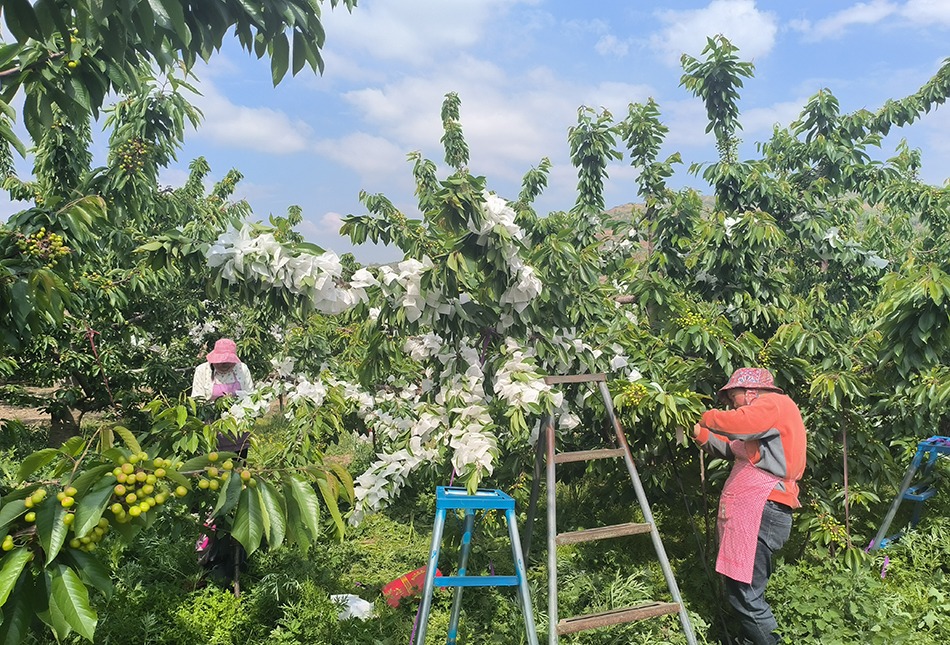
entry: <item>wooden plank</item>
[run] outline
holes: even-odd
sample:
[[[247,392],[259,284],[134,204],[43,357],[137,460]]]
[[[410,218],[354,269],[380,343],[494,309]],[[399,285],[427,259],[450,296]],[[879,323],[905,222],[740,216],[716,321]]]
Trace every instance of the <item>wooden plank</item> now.
[[[601,449],[585,451],[565,452],[556,454],[553,461],[558,464],[618,457],[624,457],[624,449],[616,448],[618,449]]]
[[[624,624],[654,617],[678,613],[680,609],[679,603],[668,603],[652,602],[638,606],[565,619],[558,622],[557,629],[558,635],[562,635],[619,624]]]
[[[602,373],[597,374],[587,374],[565,375],[550,375],[543,378],[547,384],[580,383],[606,381],[606,375]]]
[[[605,526],[577,531],[558,534],[555,538],[555,544],[561,545],[587,542],[616,537],[646,533],[651,531],[652,525],[648,523],[626,523],[624,524]]]

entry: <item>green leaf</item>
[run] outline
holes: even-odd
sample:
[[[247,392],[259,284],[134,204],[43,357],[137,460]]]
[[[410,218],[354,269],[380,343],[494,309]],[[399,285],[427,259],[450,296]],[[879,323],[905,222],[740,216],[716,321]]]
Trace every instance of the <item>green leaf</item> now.
[[[260,545],[263,534],[260,499],[255,489],[248,487],[241,491],[240,498],[231,533],[234,538],[244,547],[248,554],[254,553]]]
[[[63,454],[72,457],[76,457],[86,448],[86,441],[84,437],[80,436],[73,436],[66,440],[58,450]]]
[[[328,464],[328,468],[336,475],[342,485],[348,501],[352,504],[355,500],[355,495],[352,475],[339,463],[332,462]],[[522,429],[528,429],[525,424]]]
[[[35,472],[49,463],[60,454],[58,449],[52,448],[47,448],[34,452],[26,457],[18,469],[17,480],[21,482],[27,479]]]
[[[271,57],[271,67],[273,84],[277,86],[285,75],[288,68],[290,48],[286,35],[283,33],[274,34],[270,49]]]
[[[224,486],[219,490],[216,504],[212,512],[212,516],[219,517],[230,512],[238,502],[241,491],[241,478],[233,473],[229,477]]]
[[[95,556],[89,553],[73,549],[63,552],[63,557],[78,573],[84,584],[91,586],[99,590],[108,598],[112,595],[113,587],[111,572],[109,568]]]
[[[2,568],[0,568],[0,606],[6,603],[7,599],[20,577],[26,565],[33,557],[31,551],[23,546],[5,554],[2,559]]]
[[[175,469],[171,468],[166,468],[166,477],[177,485],[183,486],[189,490],[192,490],[191,481]]]
[[[3,5],[6,21],[6,26],[14,36],[18,42],[25,42],[30,38],[43,41],[43,34],[33,8],[28,0],[6,0]]]
[[[164,7],[167,17],[170,21],[170,25],[183,44],[187,46],[192,42],[193,35],[186,22],[183,10],[183,3],[178,0],[160,0],[162,6]],[[153,10],[157,9],[156,2],[153,0],[151,2]]]
[[[317,484],[333,520],[337,533],[337,538],[342,540],[346,526],[340,513],[335,492],[326,479],[317,479]]]
[[[290,475],[284,479],[285,489],[287,493],[288,505],[293,503],[299,514],[299,519],[310,534],[311,540],[316,538],[320,534],[319,527],[320,506],[318,497],[309,483],[298,476]]]
[[[105,476],[111,477],[111,471],[114,470],[114,466],[110,464],[103,464],[94,467],[82,473],[71,482],[71,485],[77,489],[77,495],[83,495],[89,488],[93,486]],[[109,479],[110,486],[115,483],[115,479]]]
[[[73,530],[77,536],[84,536],[97,525],[113,493],[113,486],[111,482],[106,481],[101,484],[79,499],[73,524]]]
[[[295,29],[293,34],[292,74],[295,75],[303,68],[307,61],[307,50],[308,46],[306,40],[299,31]]]
[[[258,486],[261,496],[261,502],[263,510],[268,514],[270,530],[266,536],[268,543],[271,548],[277,548],[283,543],[286,532],[286,521],[287,521],[285,509],[277,490],[270,482],[265,481],[261,481]]]
[[[211,463],[207,455],[200,455],[187,461],[178,468],[179,473],[188,473],[202,471],[207,465]]]
[[[271,519],[267,508],[264,504],[263,496],[260,490],[260,484],[258,486],[252,489],[258,497],[261,513],[261,517],[262,533],[265,539],[270,535],[271,527]]]
[[[121,437],[123,441],[132,453],[138,454],[138,453],[142,452],[142,449],[132,432],[123,426],[113,426],[113,431]]]
[[[29,587],[21,583],[17,587],[7,602],[2,605],[2,625],[0,625],[0,643],[18,644],[25,642],[34,614],[38,609],[29,601]],[[26,582],[32,581],[20,578]]]
[[[48,566],[57,556],[66,540],[68,528],[63,521],[66,511],[56,500],[51,500],[36,506],[36,520],[35,524],[39,540],[46,554],[45,564]]]
[[[157,251],[163,248],[163,243],[159,241],[153,241],[142,245],[135,249],[136,252],[152,252]]]
[[[6,502],[0,509],[0,534],[5,535],[9,524],[18,517],[26,512],[26,507],[23,498]]]
[[[50,612],[52,616],[59,615],[64,619],[67,625],[88,640],[93,641],[97,619],[96,613],[89,604],[88,591],[75,571],[65,565],[60,564],[48,570],[50,575]]]

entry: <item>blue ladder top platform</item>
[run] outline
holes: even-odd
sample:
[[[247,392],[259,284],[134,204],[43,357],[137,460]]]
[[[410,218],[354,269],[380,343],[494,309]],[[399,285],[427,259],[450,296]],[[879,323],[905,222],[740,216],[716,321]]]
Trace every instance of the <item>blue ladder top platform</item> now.
[[[918,443],[918,451],[928,452],[934,450],[940,454],[950,454],[950,437],[940,436],[933,436]]]
[[[466,488],[460,487],[437,487],[436,509],[467,509],[490,510],[494,509],[507,510],[513,510],[515,506],[515,500],[510,496],[499,490],[479,489],[470,495]]]

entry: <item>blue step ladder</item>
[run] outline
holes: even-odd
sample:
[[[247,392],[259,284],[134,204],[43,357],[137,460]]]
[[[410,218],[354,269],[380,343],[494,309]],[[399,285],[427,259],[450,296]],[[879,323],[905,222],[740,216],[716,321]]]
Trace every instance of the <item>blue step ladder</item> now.
[[[547,384],[597,384],[606,413],[613,430],[613,448],[571,452],[557,452],[554,418],[549,414],[543,420],[537,445],[533,482],[526,522],[524,553],[530,554],[533,526],[539,500],[542,471],[546,473],[548,588],[548,645],[557,645],[559,636],[664,616],[677,614],[688,645],[697,645],[697,640],[654,519],[624,432],[616,416],[604,374],[580,374],[576,375],[555,375],[544,377]],[[556,548],[559,546],[634,535],[649,534],[672,601],[649,601],[628,607],[568,618],[558,619],[558,596]],[[634,522],[558,533],[556,517],[556,465],[577,462],[587,462],[600,459],[621,459],[625,465],[637,498],[644,521],[640,523]]]
[[[904,477],[899,491],[870,547],[871,550],[882,548],[899,539],[906,529],[889,536],[887,534],[902,502],[909,501],[914,503],[909,528],[915,527],[920,521],[924,502],[936,494],[934,475],[934,467],[939,457],[950,455],[950,437],[934,436],[918,443],[917,451]]]
[[[518,595],[523,615],[528,645],[538,645],[538,641],[526,576],[526,570],[516,520],[514,499],[500,490],[479,489],[472,495],[465,488],[453,487],[437,487],[435,519],[430,552],[423,591],[418,630],[414,645],[424,645],[433,592],[435,587],[455,587],[455,592],[448,629],[446,645],[455,645],[457,642],[462,593],[464,587],[513,586],[518,588]],[[467,568],[474,528],[475,511],[503,511],[506,517],[515,569],[515,576],[467,576]],[[464,510],[463,532],[460,550],[458,575],[436,577],[436,573],[447,514],[451,510]]]

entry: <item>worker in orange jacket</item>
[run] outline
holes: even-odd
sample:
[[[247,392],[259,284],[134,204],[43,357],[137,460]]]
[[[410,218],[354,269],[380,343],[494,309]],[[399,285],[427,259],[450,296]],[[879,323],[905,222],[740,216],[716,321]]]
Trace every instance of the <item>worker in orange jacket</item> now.
[[[755,645],[770,645],[781,642],[777,622],[765,597],[765,588],[773,569],[773,554],[784,545],[790,534],[793,509],[800,507],[798,482],[804,473],[806,457],[806,432],[799,409],[792,399],[775,386],[772,374],[763,368],[740,368],[718,392],[732,405],[730,410],[707,410],[694,428],[692,435],[702,449],[715,456],[734,460],[734,465],[721,495],[717,523],[720,545],[715,569],[724,576],[726,599],[737,613],[745,637]]]

